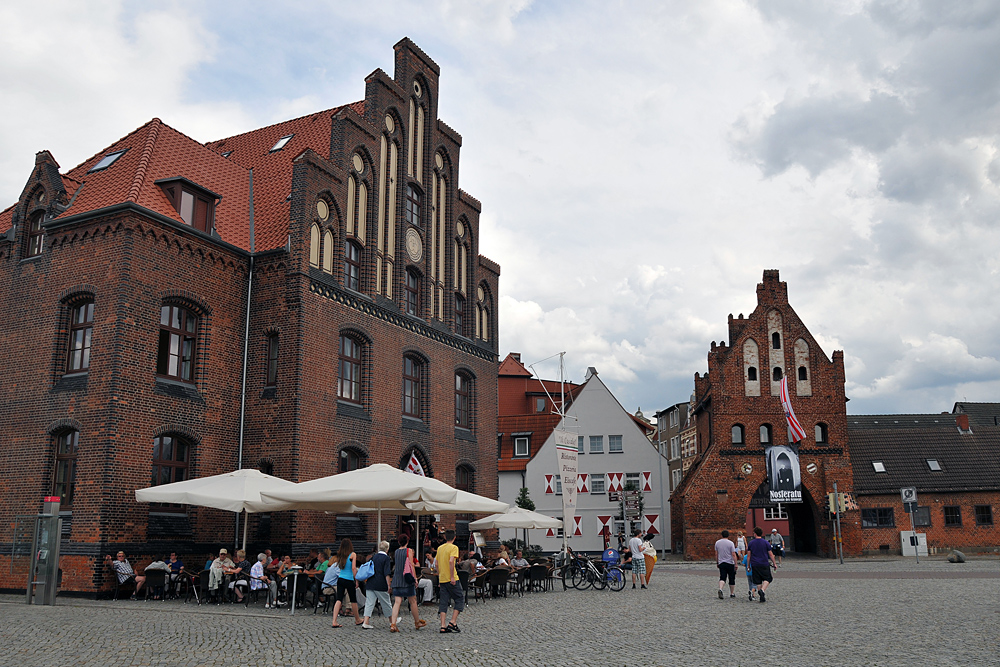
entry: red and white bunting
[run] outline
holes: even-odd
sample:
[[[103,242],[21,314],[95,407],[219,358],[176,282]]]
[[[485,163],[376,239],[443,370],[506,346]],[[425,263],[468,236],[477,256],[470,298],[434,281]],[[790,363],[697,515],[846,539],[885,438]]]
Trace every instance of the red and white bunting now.
[[[574,523],[573,536],[582,536],[583,534],[581,526],[581,522],[582,518],[581,516],[574,516]]]
[[[652,492],[651,479],[651,472],[641,472],[641,490],[644,492]]]
[[[554,475],[546,474],[545,477],[545,494],[554,494]]]
[[[579,493],[590,493],[589,474],[585,473],[579,473],[577,477],[577,489]]]
[[[645,532],[655,535],[660,534],[659,527],[659,515],[654,515],[648,514],[643,516],[643,527]]]
[[[420,462],[415,455],[415,452],[412,452],[410,459],[406,468],[408,472],[422,476],[426,476],[424,471]]]
[[[599,523],[598,532],[599,535],[603,534],[604,529],[607,528],[609,537],[612,533],[613,527],[612,523],[613,519],[613,515],[598,515],[597,519]]]
[[[623,484],[624,473],[619,472],[613,473],[607,473],[608,481],[607,488],[608,492],[618,492],[622,490]]]

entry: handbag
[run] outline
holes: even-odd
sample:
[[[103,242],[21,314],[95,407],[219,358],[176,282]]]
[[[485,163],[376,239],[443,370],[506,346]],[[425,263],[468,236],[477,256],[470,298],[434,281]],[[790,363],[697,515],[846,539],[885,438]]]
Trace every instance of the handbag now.
[[[374,560],[369,560],[359,567],[355,576],[355,580],[360,581],[364,581],[374,575]]]
[[[410,556],[411,552],[407,547],[406,562],[404,568],[404,580],[407,586],[415,585],[416,581],[415,573],[411,557]]]

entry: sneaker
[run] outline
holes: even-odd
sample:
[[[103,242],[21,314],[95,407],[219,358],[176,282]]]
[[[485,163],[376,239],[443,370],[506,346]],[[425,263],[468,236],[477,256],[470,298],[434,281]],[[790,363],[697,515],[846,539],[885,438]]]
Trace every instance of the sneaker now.
[[[748,599],[749,601],[753,601],[754,599],[754,595],[752,591],[748,591]]]
[[[271,605],[266,603],[264,608],[269,610],[270,606]]]
[[[644,590],[648,588],[647,587],[646,585],[642,585],[641,588],[642,589]]]
[[[724,595],[722,590],[719,590],[718,593],[718,597],[721,601],[722,600],[724,599]]]
[[[366,622],[361,625],[362,629],[370,630],[374,627]]]
[[[759,595],[759,602],[761,603],[765,603],[766,601],[765,595],[764,591],[761,591]]]
[[[634,583],[633,582],[632,589],[636,589],[636,584]],[[134,597],[131,599],[135,599]]]
[[[737,596],[735,594],[731,594],[730,597],[732,599],[733,599]]]

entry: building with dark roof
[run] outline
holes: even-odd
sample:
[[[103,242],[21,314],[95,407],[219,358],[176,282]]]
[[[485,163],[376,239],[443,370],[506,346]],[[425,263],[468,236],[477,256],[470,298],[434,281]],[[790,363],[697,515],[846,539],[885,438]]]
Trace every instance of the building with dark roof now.
[[[862,548],[865,553],[898,552],[902,549],[900,532],[911,530],[911,518],[904,510],[900,489],[913,486],[917,493],[917,508],[912,518],[916,532],[926,534],[927,546],[930,552],[952,549],[971,551],[988,551],[1000,544],[1000,532],[994,519],[994,509],[1000,507],[1000,426],[993,423],[1000,410],[999,403],[956,403],[952,414],[848,416],[847,422],[856,499],[861,508]]]
[[[9,568],[17,516],[39,512],[43,496],[60,495],[64,520],[63,589],[94,592],[107,584],[98,557],[121,548],[134,558],[174,549],[192,561],[234,539],[233,515],[203,508],[136,504],[136,488],[253,466],[291,481],[304,481],[380,461],[404,468],[412,456],[435,478],[495,498],[498,265],[479,253],[480,202],[459,188],[460,135],[437,118],[440,68],[408,38],[396,43],[394,76],[377,69],[367,77],[364,100],[202,145],[156,118],[63,174],[51,153],[42,150],[18,200],[0,214],[0,294],[13,314],[0,322],[0,339],[11,361],[0,397],[0,459],[9,473],[0,484],[0,567]],[[374,522],[356,515],[331,517],[315,512],[285,512],[251,517],[250,547],[297,551],[347,536],[363,542],[374,536]],[[14,570],[23,572],[24,560],[14,556]]]

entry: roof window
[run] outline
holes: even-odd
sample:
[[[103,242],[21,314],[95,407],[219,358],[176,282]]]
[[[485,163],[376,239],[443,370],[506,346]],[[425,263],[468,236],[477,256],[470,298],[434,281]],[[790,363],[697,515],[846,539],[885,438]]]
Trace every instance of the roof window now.
[[[872,461],[873,468],[876,473],[885,473],[886,469],[884,463],[881,461]]]
[[[270,150],[269,152],[275,152],[283,149],[290,140],[295,134],[290,134],[279,139],[275,144]]]
[[[125,153],[127,149],[107,154],[94,166],[86,173],[91,173],[106,169],[116,162],[118,158]]]
[[[168,199],[180,216],[184,223],[209,234],[214,226],[214,209],[217,201],[221,199],[220,196],[186,179],[177,177],[154,182],[161,187]]]
[[[942,468],[938,460],[934,459],[927,459],[926,461],[928,466],[931,471],[942,471]]]
[[[227,158],[233,153],[233,150],[230,150],[223,153],[222,152],[222,157]]]

